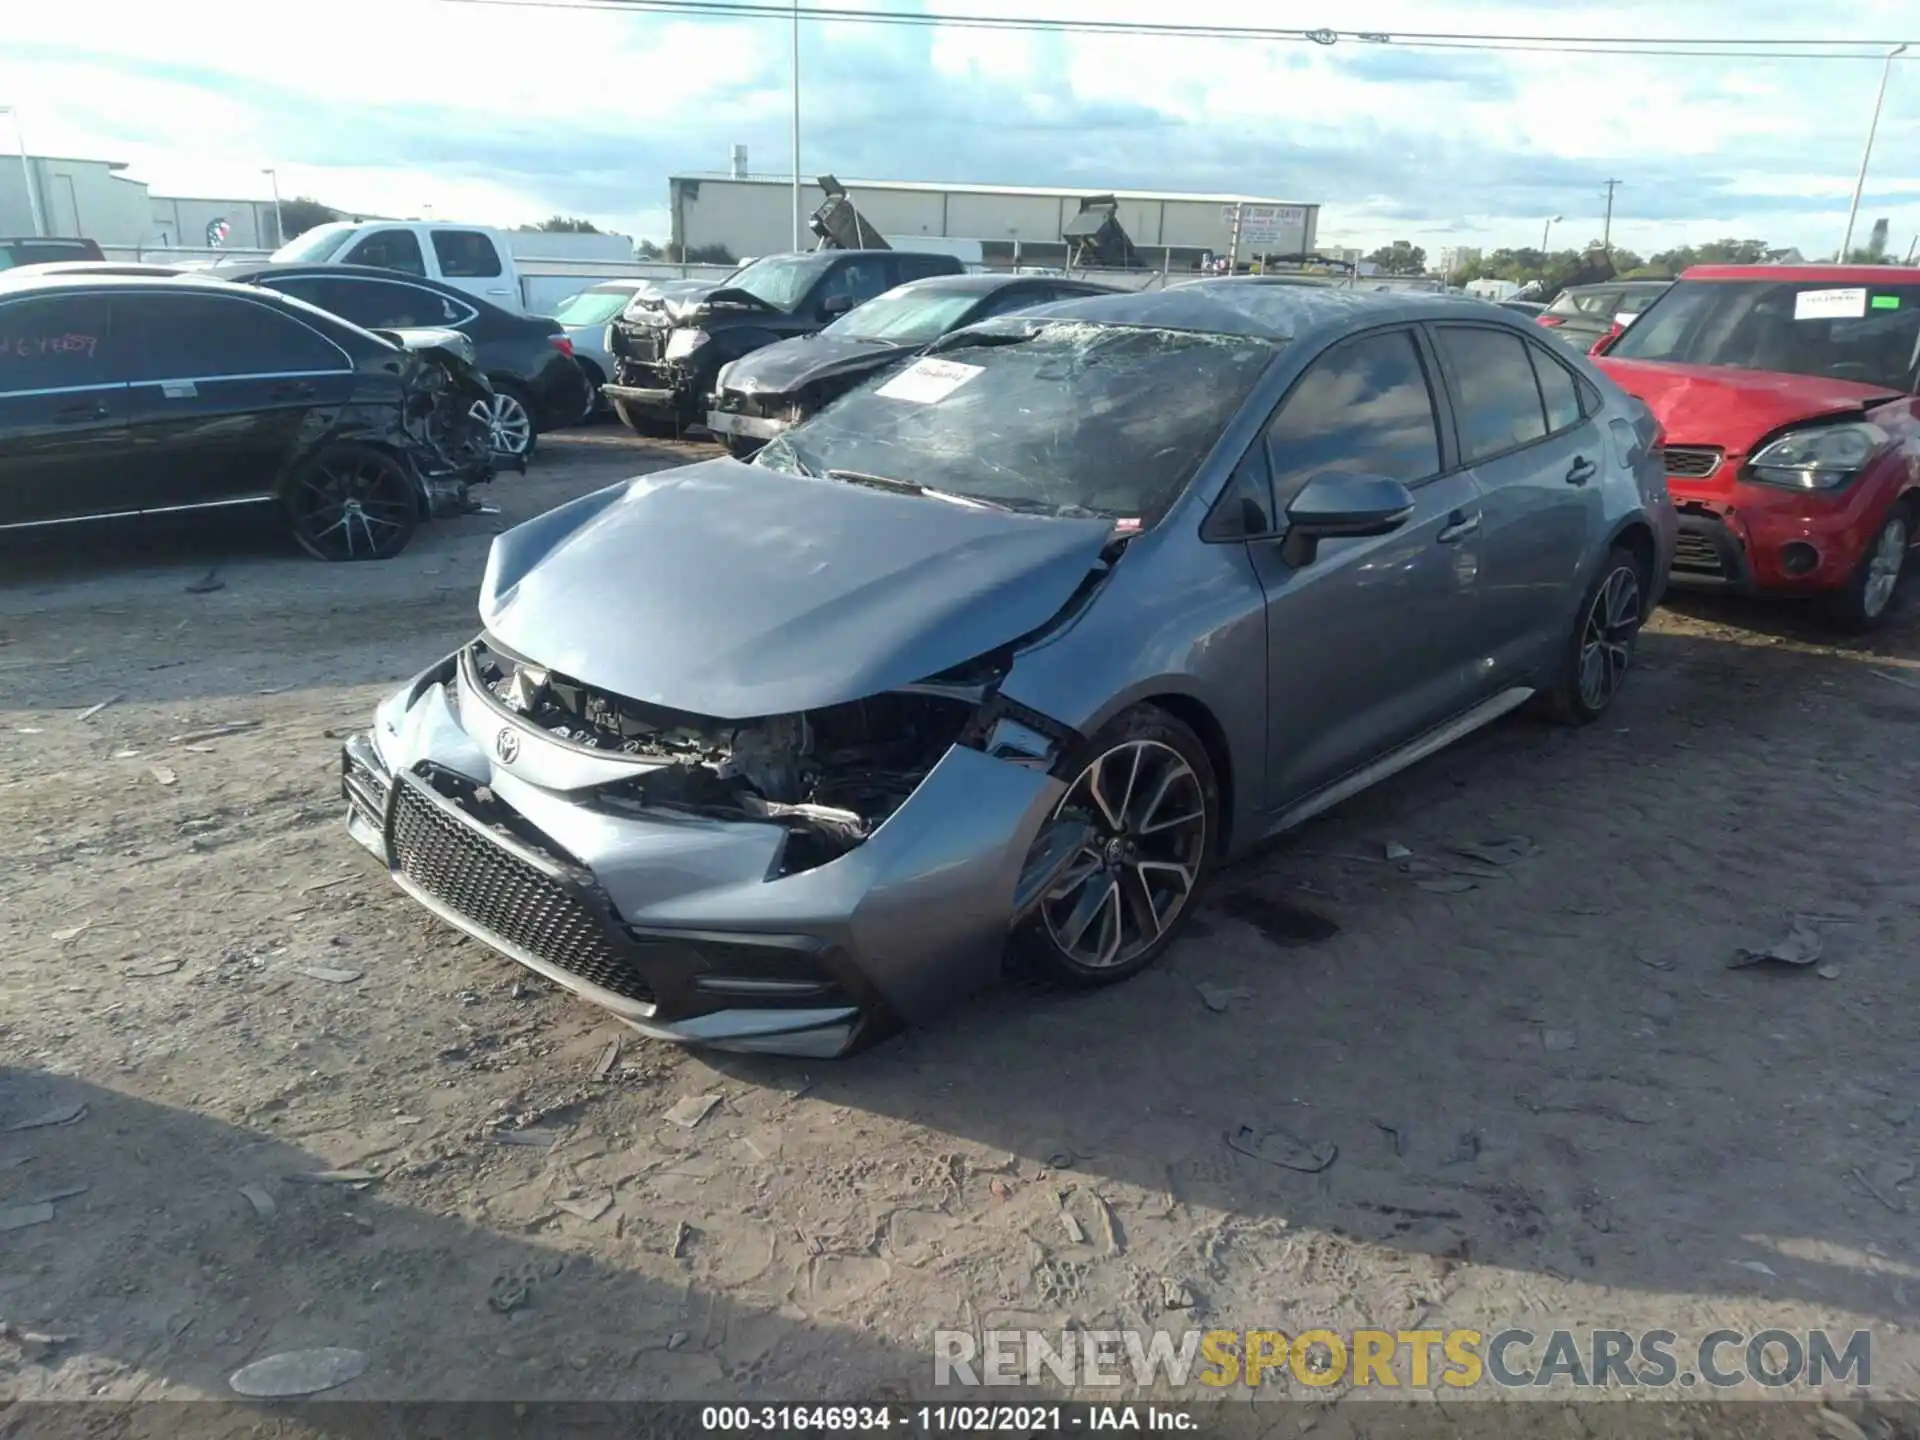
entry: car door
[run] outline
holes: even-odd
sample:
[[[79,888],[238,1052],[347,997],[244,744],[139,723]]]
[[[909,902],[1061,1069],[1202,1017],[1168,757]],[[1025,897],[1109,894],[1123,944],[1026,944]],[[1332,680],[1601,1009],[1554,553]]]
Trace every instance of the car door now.
[[[343,274],[331,275],[310,273],[290,276],[264,275],[257,283],[303,300],[365,329],[418,328],[448,328],[470,333],[478,307],[427,286],[375,277]]]
[[[214,292],[128,291],[114,296],[113,326],[129,340],[129,454],[142,482],[141,510],[151,511],[248,502],[272,497],[284,463],[305,439],[310,415],[345,404],[353,392],[354,368],[347,352],[311,324],[267,300]]]
[[[403,228],[382,228],[365,235],[340,257],[337,263],[387,269],[424,277],[428,274],[426,262],[417,237],[412,230]]]
[[[1290,388],[1235,475],[1235,503],[1250,498],[1284,531],[1285,508],[1314,475],[1332,471],[1382,475],[1406,483],[1416,500],[1414,514],[1387,536],[1321,541],[1316,557],[1295,569],[1277,539],[1249,541],[1249,554],[1266,596],[1268,648],[1268,801],[1282,810],[1466,708],[1476,696],[1473,670],[1478,644],[1478,493],[1472,477],[1449,465],[1435,394],[1432,357],[1414,327],[1392,327],[1345,339],[1319,355]]]
[[[1604,437],[1573,371],[1541,346],[1508,327],[1450,323],[1433,326],[1433,336],[1451,399],[1459,454],[1481,489],[1483,565],[1481,611],[1485,650],[1497,679],[1521,681],[1561,642],[1582,581],[1580,566],[1604,521],[1600,466],[1608,461]]]
[[[519,309],[519,297],[493,237],[483,231],[436,227],[431,232],[431,241],[440,277],[445,283],[511,309]]]
[[[16,296],[0,302],[0,529],[135,509],[123,463],[127,442],[126,391],[108,299],[101,294],[56,292]]]

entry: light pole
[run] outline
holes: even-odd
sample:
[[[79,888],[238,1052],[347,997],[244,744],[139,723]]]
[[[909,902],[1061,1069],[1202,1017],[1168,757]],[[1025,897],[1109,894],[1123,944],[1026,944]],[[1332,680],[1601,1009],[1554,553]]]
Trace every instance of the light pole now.
[[[0,114],[10,115],[14,122],[23,177],[25,183],[35,235],[42,236],[47,233],[22,126],[18,112],[13,106],[0,106]]]
[[[1851,245],[1851,240],[1861,199],[1877,128],[1890,76],[1892,61],[1909,48],[1905,43],[1893,48],[1887,53],[1867,135],[1842,245],[1836,261],[1845,264]]]
[[[285,244],[279,191],[277,185],[277,173],[274,168],[268,167],[261,172],[270,179],[273,208],[273,219],[274,247],[276,251]]]
[[[1549,238],[1552,225],[1563,220],[1565,216],[1555,215],[1547,219],[1543,227],[1542,256],[1548,252]]]
[[[799,0],[793,0],[791,28],[791,108],[792,194],[792,246],[795,251],[800,250],[802,242],[802,209],[800,155],[800,11]]]

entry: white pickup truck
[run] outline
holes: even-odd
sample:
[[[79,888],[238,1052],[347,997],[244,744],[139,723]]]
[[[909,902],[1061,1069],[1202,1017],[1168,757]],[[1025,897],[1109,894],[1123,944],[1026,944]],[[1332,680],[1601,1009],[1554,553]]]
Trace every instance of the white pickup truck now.
[[[507,309],[549,315],[563,300],[601,281],[646,275],[654,268],[635,263],[631,238],[615,235],[496,230],[488,227],[441,222],[397,221],[340,221],[312,228],[271,254],[272,261],[375,266],[435,279]]]

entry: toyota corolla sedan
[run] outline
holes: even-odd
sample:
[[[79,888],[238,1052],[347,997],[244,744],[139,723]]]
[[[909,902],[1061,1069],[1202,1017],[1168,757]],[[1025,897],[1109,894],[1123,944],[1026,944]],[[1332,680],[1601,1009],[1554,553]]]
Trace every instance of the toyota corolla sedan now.
[[[1339,801],[1532,699],[1567,722],[1593,721],[1614,701],[1673,553],[1674,525],[1649,412],[1541,329],[1476,301],[1214,280],[1159,293],[1079,299],[967,328],[775,438],[749,466],[727,456],[627,481],[561,506],[498,537],[481,586],[481,634],[395,691],[342,755],[350,829],[407,892],[442,919],[656,1037],[748,1050],[837,1056],[903,1022],[920,1023],[997,975],[1010,953],[1063,985],[1100,986],[1137,974],[1174,942],[1218,861]]]

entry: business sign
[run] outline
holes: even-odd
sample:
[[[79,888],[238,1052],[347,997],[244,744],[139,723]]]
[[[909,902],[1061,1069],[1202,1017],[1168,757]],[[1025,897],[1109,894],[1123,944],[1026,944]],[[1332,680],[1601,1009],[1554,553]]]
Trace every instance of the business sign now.
[[[1238,215],[1240,247],[1244,250],[1258,250],[1263,247],[1280,245],[1290,240],[1303,241],[1307,212],[1306,207],[1262,204],[1242,204],[1225,206],[1223,217],[1230,231]]]

